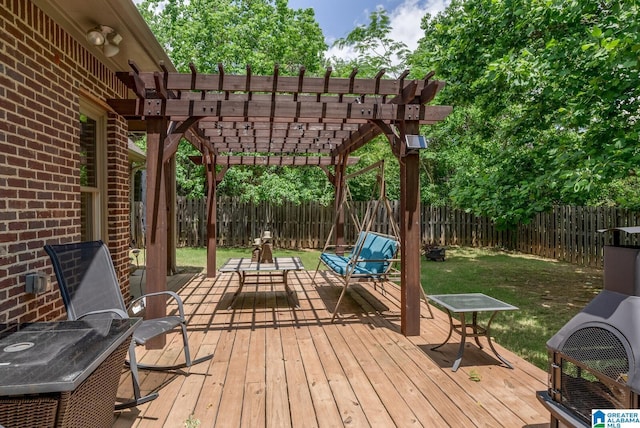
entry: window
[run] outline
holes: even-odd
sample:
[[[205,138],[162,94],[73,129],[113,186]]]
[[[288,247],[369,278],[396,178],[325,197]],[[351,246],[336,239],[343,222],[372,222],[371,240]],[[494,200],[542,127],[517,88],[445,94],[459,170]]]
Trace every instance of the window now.
[[[103,213],[105,209],[105,180],[106,169],[105,165],[106,157],[105,145],[106,121],[104,112],[81,103],[81,110],[79,118],[80,132],[80,172],[81,200],[81,241],[101,239],[106,235],[106,223]]]

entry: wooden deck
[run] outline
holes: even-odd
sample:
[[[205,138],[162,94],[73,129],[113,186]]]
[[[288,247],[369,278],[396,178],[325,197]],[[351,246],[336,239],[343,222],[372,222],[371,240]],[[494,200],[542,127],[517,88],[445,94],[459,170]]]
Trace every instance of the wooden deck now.
[[[449,322],[445,314],[433,307],[434,318],[430,318],[426,305],[422,302],[421,336],[407,338],[400,333],[399,292],[395,286],[388,285],[384,294],[368,283],[352,287],[341,308],[341,318],[333,325],[329,321],[340,291],[338,281],[321,271],[316,279],[317,287],[312,284],[313,270],[289,273],[289,280],[301,307],[292,309],[282,284],[271,283],[268,276],[261,277],[257,286],[247,284],[232,310],[227,307],[238,284],[235,274],[222,274],[213,280],[196,275],[179,289],[190,317],[190,346],[195,357],[213,352],[213,359],[179,373],[141,372],[143,394],[156,389],[161,395],[158,399],[134,409],[115,414],[114,427],[183,427],[189,418],[200,420],[199,427],[393,427],[425,426],[430,427],[547,427],[550,416],[536,400],[535,391],[545,389],[547,374],[496,344],[498,351],[515,366],[514,370],[501,366],[497,359],[468,343],[459,371],[451,372],[451,366],[457,351],[457,339],[434,352],[429,348],[445,340]],[[166,349],[146,351],[142,346],[137,349],[142,362],[170,362],[181,359],[181,338],[177,334],[168,336]],[[125,398],[131,395],[130,378],[124,371],[118,395]]]

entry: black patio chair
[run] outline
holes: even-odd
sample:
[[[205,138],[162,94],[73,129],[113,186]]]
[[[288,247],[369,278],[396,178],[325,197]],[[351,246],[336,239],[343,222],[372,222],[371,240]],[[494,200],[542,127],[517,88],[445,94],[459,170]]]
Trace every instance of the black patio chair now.
[[[133,305],[144,305],[146,297],[158,295],[166,295],[177,302],[178,315],[171,315],[160,318],[143,320],[134,331],[130,347],[128,364],[131,371],[134,394],[134,400],[116,404],[116,410],[134,407],[157,398],[157,391],[141,397],[138,369],[166,371],[187,367],[211,359],[213,355],[209,355],[193,360],[190,355],[186,325],[182,301],[176,293],[169,291],[150,293],[133,300],[128,307],[125,305],[109,250],[101,240],[85,242],[55,245],[45,245],[44,249],[51,259],[58,284],[66,309],[69,320],[110,317],[115,318],[127,318]],[[144,365],[136,363],[135,346],[145,344],[147,340],[170,331],[179,326],[182,331],[185,359],[184,363],[168,366]]]

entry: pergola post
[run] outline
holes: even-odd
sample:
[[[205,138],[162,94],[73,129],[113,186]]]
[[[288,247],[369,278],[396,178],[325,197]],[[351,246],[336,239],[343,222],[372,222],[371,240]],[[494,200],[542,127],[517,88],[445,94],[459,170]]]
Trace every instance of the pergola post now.
[[[346,196],[345,188],[346,184],[346,168],[348,155],[343,155],[335,168],[335,198],[334,202],[335,206],[335,212],[336,216],[334,220],[335,230],[335,242],[334,242],[336,254],[342,255],[344,252],[345,237],[344,236],[344,218],[345,220],[344,206],[342,202]]]
[[[216,167],[216,155],[207,150],[207,162],[205,162],[207,181],[209,185],[207,196],[207,251],[206,278],[215,278],[217,271],[216,263],[217,241],[217,186],[218,182],[215,171]]]
[[[420,334],[420,289],[421,285],[420,276],[420,242],[421,238],[420,217],[419,155],[417,151],[410,153],[406,153],[399,158],[400,168],[400,184],[401,206],[400,228],[401,232],[401,331],[406,336],[415,336]],[[419,134],[419,121],[406,121],[406,126],[400,136],[400,144],[405,145],[405,134]],[[404,147],[401,145],[400,151],[404,154]]]
[[[167,289],[166,278],[167,256],[167,204],[166,181],[164,177],[165,170],[163,160],[164,146],[167,130],[167,120],[163,118],[147,120],[147,188],[148,202],[146,206],[146,218],[148,222],[146,232],[146,293],[160,292]],[[148,297],[145,318],[150,319],[166,316],[166,299],[161,296]],[[166,341],[165,336],[161,335],[146,342],[147,349],[160,349],[164,346]]]
[[[168,161],[164,162],[164,176],[166,193],[167,215],[167,235],[166,239],[167,243],[166,248],[167,259],[166,264],[166,273],[173,274],[177,272],[177,262],[175,249],[177,241],[176,206],[177,202],[176,195],[176,179],[175,181],[176,168],[175,155]]]

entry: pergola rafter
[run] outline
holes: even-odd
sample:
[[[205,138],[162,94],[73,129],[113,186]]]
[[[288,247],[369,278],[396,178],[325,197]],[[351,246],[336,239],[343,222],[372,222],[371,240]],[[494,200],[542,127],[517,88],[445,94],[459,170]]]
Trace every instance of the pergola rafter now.
[[[407,80],[408,70],[397,79],[384,79],[384,69],[371,79],[357,78],[357,69],[346,78],[332,77],[330,68],[320,77],[306,76],[306,69],[301,67],[297,76],[282,76],[277,65],[271,76],[255,76],[248,66],[245,75],[228,75],[220,63],[216,74],[199,73],[192,64],[189,73],[173,73],[162,67],[163,72],[143,72],[131,61],[131,71],[117,73],[117,77],[131,90],[133,98],[107,100],[113,109],[128,120],[130,131],[145,131],[152,136],[147,141],[159,147],[150,148],[147,168],[153,172],[147,186],[147,193],[153,197],[148,210],[147,244],[155,255],[167,250],[167,227],[164,214],[167,210],[169,161],[175,154],[180,138],[185,137],[204,154],[195,161],[206,162],[209,185],[208,212],[210,221],[208,227],[208,275],[215,276],[215,190],[224,173],[215,173],[215,165],[225,168],[235,165],[312,165],[321,167],[336,187],[336,205],[342,197],[347,165],[355,161],[349,155],[380,134],[386,135],[396,156],[401,158],[401,233],[403,305],[402,330],[407,335],[419,334],[419,251],[420,243],[418,154],[414,151],[406,151],[405,135],[418,133],[420,125],[437,123],[447,117],[452,107],[428,105],[445,83],[432,79],[433,72],[419,80]],[[148,284],[156,284],[159,290],[166,286],[165,266],[150,259],[148,267]],[[340,245],[343,238],[342,215],[336,221],[336,244]]]

